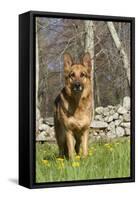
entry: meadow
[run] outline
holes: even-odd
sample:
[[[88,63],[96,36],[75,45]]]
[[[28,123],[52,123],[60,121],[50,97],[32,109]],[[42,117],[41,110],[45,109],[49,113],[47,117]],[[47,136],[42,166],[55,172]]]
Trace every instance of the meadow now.
[[[130,177],[130,137],[125,137],[127,138],[122,138],[108,142],[101,141],[95,142],[89,144],[89,153],[87,158],[83,158],[80,151],[80,155],[75,155],[73,160],[68,160],[58,157],[58,149],[56,144],[42,143],[36,143],[36,183],[43,182],[49,182],[68,181],[75,180],[102,179],[111,178]]]

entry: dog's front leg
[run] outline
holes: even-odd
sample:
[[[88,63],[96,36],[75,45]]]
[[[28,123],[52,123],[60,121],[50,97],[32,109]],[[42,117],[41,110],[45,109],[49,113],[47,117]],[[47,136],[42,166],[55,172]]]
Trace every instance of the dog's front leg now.
[[[86,157],[88,154],[88,140],[89,130],[85,130],[82,135],[82,152],[84,157]]]
[[[68,157],[69,159],[73,159],[74,146],[74,142],[73,133],[70,131],[69,130],[66,134],[66,138],[68,151]]]

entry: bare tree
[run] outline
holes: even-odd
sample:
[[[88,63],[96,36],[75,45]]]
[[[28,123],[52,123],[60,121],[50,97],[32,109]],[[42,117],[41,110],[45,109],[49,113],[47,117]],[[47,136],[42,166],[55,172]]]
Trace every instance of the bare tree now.
[[[92,102],[92,106],[93,110],[92,115],[92,121],[94,118],[94,31],[93,29],[94,25],[92,20],[86,20],[85,23],[85,52],[89,52],[91,57],[92,69],[91,73],[92,81],[91,79],[92,83],[92,97],[93,95]]]
[[[107,22],[108,27],[112,37],[117,48],[120,53],[121,57],[122,56],[124,67],[126,71],[129,84],[130,86],[130,69],[129,62],[127,54],[124,49],[118,35],[114,25],[113,22]]]
[[[38,46],[38,37],[37,22],[36,25],[36,134],[38,131],[39,122],[40,114],[39,108],[38,97],[38,91],[39,77],[39,61]],[[37,21],[37,18],[36,19]]]

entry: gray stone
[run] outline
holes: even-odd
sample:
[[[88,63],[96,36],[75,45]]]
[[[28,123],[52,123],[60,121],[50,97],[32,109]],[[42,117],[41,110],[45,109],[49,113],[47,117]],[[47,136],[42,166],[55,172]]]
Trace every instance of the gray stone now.
[[[46,139],[46,135],[45,131],[43,131],[39,134],[38,135],[36,138],[36,141],[45,141]]]
[[[113,134],[115,134],[115,126],[114,122],[111,122],[108,126],[107,130],[108,130]]]
[[[122,121],[120,120],[115,120],[115,122],[114,123],[116,127],[119,126]]]
[[[112,121],[113,121],[113,116],[109,116],[107,121],[108,123]]]
[[[125,128],[125,134],[126,136],[130,136],[130,132],[131,134],[130,129],[131,128]]]
[[[116,111],[121,107],[123,107],[119,104],[115,106],[115,111]]]
[[[103,117],[101,116],[103,115],[96,115],[95,118],[95,120],[102,121],[104,121]]]
[[[118,113],[114,113],[113,115],[113,119],[116,120],[118,119],[119,115]]]
[[[54,137],[48,137],[47,136],[46,141],[51,142],[56,142],[56,138]]]
[[[95,130],[93,133],[94,136],[97,136],[98,134]]]
[[[107,136],[109,139],[113,139],[117,136],[114,134],[110,131],[107,132]]]
[[[96,113],[99,114],[103,114],[103,112],[104,108],[102,107],[97,107],[95,110]]]
[[[55,134],[54,127],[50,127],[49,130],[49,135],[53,137],[55,136]]]
[[[128,96],[124,97],[123,102],[123,106],[126,110],[130,110],[130,98],[131,97]]]
[[[93,123],[92,121],[90,126],[91,128],[100,129],[104,129],[108,127],[108,124],[106,122],[98,121],[94,120]]]
[[[50,126],[54,126],[54,121],[53,117],[48,117],[50,118],[46,118],[44,119],[44,123]]]
[[[125,132],[123,128],[121,127],[117,127],[116,130],[116,134],[119,138],[120,137],[124,136]]]
[[[39,131],[45,131],[50,128],[49,127],[47,124],[46,124],[39,124]]]
[[[130,122],[124,122],[120,124],[120,126],[126,128],[130,128]]]
[[[130,122],[130,113],[125,113],[123,116],[123,121],[126,122]]]
[[[40,118],[39,120],[39,124],[43,124],[43,118]]]
[[[116,114],[114,113],[116,112],[112,109],[113,110],[110,110],[109,114],[112,115]]]
[[[109,116],[109,110],[107,106],[105,109],[104,107],[103,115],[105,116]]]
[[[105,123],[106,122],[108,121],[108,117],[107,115],[104,119]]]
[[[109,110],[110,109],[114,109],[114,106],[110,105],[108,105]]]
[[[122,107],[119,107],[117,111],[118,113],[123,115],[123,114],[127,113],[127,111],[124,107],[120,106]]]
[[[123,120],[123,116],[121,115],[119,115],[119,119],[120,119],[122,123]]]

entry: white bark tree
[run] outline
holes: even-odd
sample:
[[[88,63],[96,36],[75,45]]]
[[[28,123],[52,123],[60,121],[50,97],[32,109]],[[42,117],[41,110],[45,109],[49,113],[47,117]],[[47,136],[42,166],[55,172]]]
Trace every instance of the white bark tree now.
[[[91,57],[92,70],[91,73],[92,81],[91,79],[92,83],[92,106],[93,110],[92,115],[92,121],[94,118],[94,31],[93,29],[94,25],[92,20],[86,20],[85,23],[85,33],[86,31],[85,40],[85,52],[89,52]]]
[[[38,35],[37,22],[37,18],[36,21],[36,98],[35,96],[36,100],[36,133],[38,133],[39,124],[40,112],[39,108],[38,95],[38,91],[39,77],[39,58],[38,43]]]
[[[123,60],[123,64],[124,68],[126,71],[127,76],[129,85],[130,87],[130,66],[127,54],[124,49],[118,35],[114,25],[113,22],[107,22],[107,25],[112,37],[114,42],[116,46],[116,47],[120,53],[120,57],[121,56]]]

